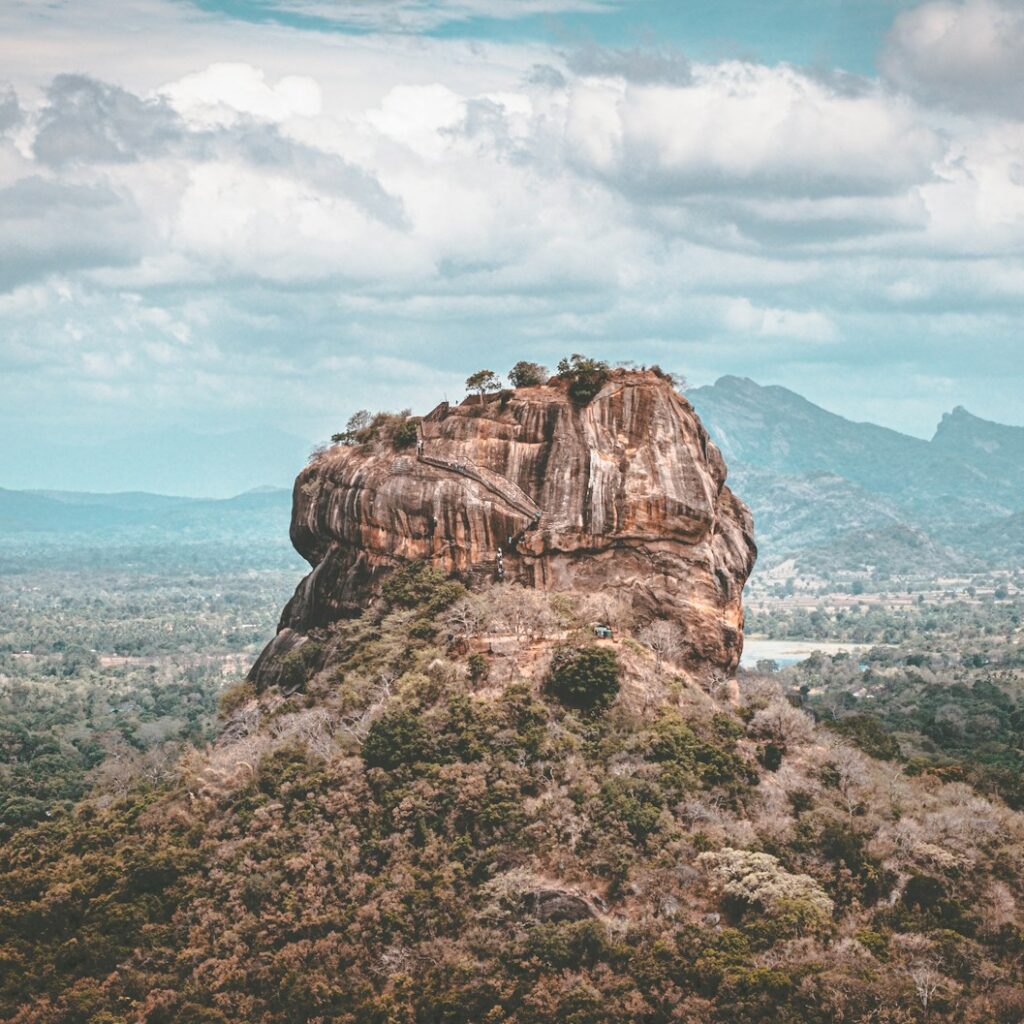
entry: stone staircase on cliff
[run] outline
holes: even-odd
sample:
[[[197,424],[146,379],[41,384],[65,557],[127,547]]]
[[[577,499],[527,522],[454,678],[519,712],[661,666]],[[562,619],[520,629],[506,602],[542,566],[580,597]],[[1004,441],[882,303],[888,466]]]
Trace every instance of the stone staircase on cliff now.
[[[422,441],[417,444],[417,460],[425,464],[472,479],[528,520],[526,524],[508,538],[506,547],[509,553],[516,552],[517,544],[525,534],[539,527],[543,514],[539,506],[517,485],[495,473],[473,465],[465,460],[456,460],[425,454]],[[485,579],[504,579],[505,573],[501,548],[497,558],[477,563],[470,572],[470,576]]]
[[[417,454],[418,461],[474,480],[520,514],[531,520],[538,519],[542,516],[541,510],[533,500],[514,483],[492,472],[473,465],[467,461],[450,459],[427,454],[421,450]]]

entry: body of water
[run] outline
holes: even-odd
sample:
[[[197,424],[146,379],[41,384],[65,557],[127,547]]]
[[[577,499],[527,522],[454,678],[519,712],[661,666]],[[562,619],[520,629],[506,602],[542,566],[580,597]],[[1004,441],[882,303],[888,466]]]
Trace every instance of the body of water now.
[[[746,638],[740,666],[747,669],[755,669],[757,661],[769,659],[773,660],[781,667],[798,663],[806,659],[816,651],[832,656],[841,652],[847,652],[852,657],[857,657],[868,649],[868,645],[841,642],[777,640]]]

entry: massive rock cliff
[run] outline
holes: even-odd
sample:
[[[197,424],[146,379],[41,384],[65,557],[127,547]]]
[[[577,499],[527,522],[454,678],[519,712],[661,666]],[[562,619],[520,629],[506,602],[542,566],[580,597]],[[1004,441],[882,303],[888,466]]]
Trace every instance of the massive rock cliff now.
[[[422,559],[472,582],[516,583],[547,590],[613,594],[628,601],[642,618],[669,617],[684,626],[690,664],[730,672],[737,666],[742,646],[742,590],[756,555],[750,512],[725,486],[726,466],[690,404],[657,372],[613,371],[597,395],[585,405],[573,401],[563,380],[434,409],[420,422],[418,442],[400,451],[389,445],[334,446],[299,474],[294,491],[291,539],[313,568],[283,612],[279,633],[254,672],[309,631],[359,611],[389,570],[404,560]]]

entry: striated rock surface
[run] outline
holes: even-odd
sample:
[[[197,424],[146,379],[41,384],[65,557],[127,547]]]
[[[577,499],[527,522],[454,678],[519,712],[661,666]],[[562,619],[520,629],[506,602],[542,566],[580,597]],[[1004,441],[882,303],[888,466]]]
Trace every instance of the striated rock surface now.
[[[726,466],[690,404],[655,372],[617,370],[587,405],[574,403],[561,380],[451,406],[443,402],[420,422],[420,444],[404,449],[335,446],[300,473],[294,488],[291,539],[313,568],[283,612],[279,635],[261,660],[294,646],[304,633],[361,610],[389,570],[404,560],[422,559],[473,582],[497,580],[550,590],[613,594],[628,601],[642,617],[675,619],[685,628],[691,664],[731,671],[737,666],[742,646],[742,589],[756,558],[751,514],[725,485]]]

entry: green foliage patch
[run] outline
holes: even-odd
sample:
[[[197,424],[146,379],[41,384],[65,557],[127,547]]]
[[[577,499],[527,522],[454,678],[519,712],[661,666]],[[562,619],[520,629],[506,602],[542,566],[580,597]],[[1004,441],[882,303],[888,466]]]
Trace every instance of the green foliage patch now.
[[[465,595],[465,588],[425,561],[418,560],[403,564],[392,572],[383,583],[381,593],[386,608],[414,609],[426,616],[434,616]]]
[[[371,414],[368,410],[359,410],[350,417],[344,430],[331,435],[331,443],[349,446],[367,447],[374,444],[388,445],[398,450],[410,447],[416,442],[418,435],[418,426],[421,418],[413,416],[408,408],[396,413],[382,411]]]
[[[610,371],[609,364],[604,361],[593,359],[574,352],[571,357],[560,360],[558,367],[558,377],[568,381],[568,392],[573,401],[583,405],[591,401],[598,393],[607,381]]]
[[[577,646],[565,645],[555,649],[544,683],[547,692],[569,708],[589,713],[596,713],[607,709],[615,700],[620,689],[618,659],[614,651],[594,645]]]

